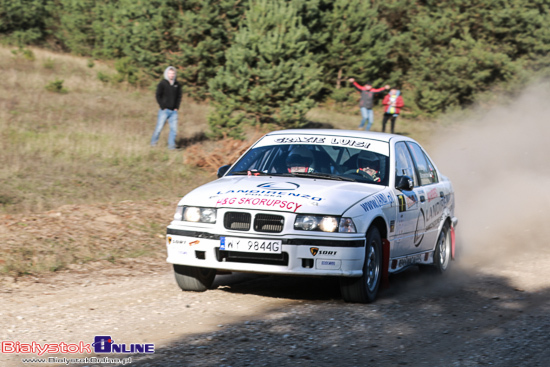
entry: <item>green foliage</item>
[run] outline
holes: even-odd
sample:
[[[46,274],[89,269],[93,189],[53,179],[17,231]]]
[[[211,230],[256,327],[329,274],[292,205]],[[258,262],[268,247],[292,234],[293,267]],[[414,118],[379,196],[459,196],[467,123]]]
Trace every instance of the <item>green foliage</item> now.
[[[97,75],[98,80],[99,80],[104,83],[108,83],[111,82],[112,78],[111,76],[107,74],[100,71],[99,72],[98,70]]]
[[[321,70],[314,60],[309,48],[309,30],[302,25],[295,7],[281,0],[259,0],[251,2],[244,19],[232,45],[226,52],[226,64],[209,83],[210,92],[215,102],[216,109],[210,117],[209,122],[213,133],[218,135],[235,133],[231,130],[246,124],[273,123],[282,127],[299,127],[305,124],[305,115],[315,104],[314,98],[321,88],[320,76]]]
[[[325,15],[325,22],[329,36],[326,46],[326,54],[323,60],[323,65],[325,70],[324,77],[325,83],[337,89],[341,88],[343,81],[351,77],[364,81],[371,80],[375,85],[387,82],[381,74],[382,68],[388,63],[387,54],[390,50],[389,45],[389,35],[386,25],[379,20],[380,15],[377,6],[362,0],[336,0],[333,5],[333,9]]]
[[[49,16],[45,5],[45,1],[39,0],[0,0],[0,33],[11,43],[21,46],[36,43],[44,38],[45,34],[45,24]]]
[[[104,28],[103,39],[104,56],[118,58],[127,57],[132,64],[141,66],[145,73],[155,77],[162,74],[165,67],[167,53],[174,48],[177,44],[174,38],[174,28],[179,26],[179,11],[178,7],[179,1],[173,0],[119,0],[116,8],[112,14],[112,21],[109,28]]]
[[[56,39],[63,48],[72,52],[78,55],[89,55],[94,48],[97,35],[93,30],[93,23],[95,20],[95,11],[98,6],[94,0],[53,0],[48,2],[47,9],[51,15],[48,24],[49,31]]]
[[[545,64],[538,61],[549,52],[550,33],[545,26],[550,19],[548,8],[536,3],[519,0],[476,0],[472,1],[458,0],[451,1],[444,8],[435,2],[428,2],[419,7],[409,0],[400,0],[392,3],[384,3],[381,13],[390,27],[394,42],[388,55],[394,77],[399,76],[399,83],[407,93],[409,106],[427,113],[437,113],[456,106],[467,105],[474,101],[477,95],[497,84],[514,81],[526,66],[536,67]]]
[[[11,51],[13,55],[23,57],[25,60],[30,61],[35,61],[36,58],[34,52],[31,50],[27,48],[20,47],[19,49]]]
[[[55,61],[51,58],[47,58],[43,63],[43,67],[46,69],[54,69],[55,67]]]
[[[204,99],[208,94],[207,82],[215,76],[218,67],[225,64],[225,52],[231,44],[240,21],[243,17],[247,1],[235,0],[195,0],[182,3],[182,12],[178,26],[174,30],[174,37],[177,42],[177,47],[173,47],[167,54],[167,64],[179,66],[178,79],[183,82],[184,91],[198,99]]]
[[[63,87],[63,84],[64,80],[58,79],[57,79],[45,85],[45,89],[51,92],[59,93],[64,94],[68,93],[67,89]]]
[[[144,77],[140,69],[131,61],[129,57],[124,57],[119,59],[115,63],[115,68],[118,73],[114,79],[117,83],[118,82],[126,81],[131,84],[138,84],[142,81]]]
[[[357,0],[279,0],[292,10],[296,35],[269,36],[262,25],[250,25],[250,15],[262,4],[245,0],[0,0],[0,41],[17,45],[40,44],[95,58],[122,59],[117,64],[118,75],[99,77],[103,80],[141,85],[160,76],[167,65],[174,65],[186,92],[197,99],[212,98],[219,103],[221,99],[210,94],[212,89],[209,83],[221,73],[226,73],[229,88],[221,87],[222,93],[238,91],[239,96],[245,90],[266,95],[256,84],[273,89],[272,95],[283,94],[275,83],[270,84],[267,77],[257,70],[263,59],[268,73],[290,69],[290,59],[297,65],[317,65],[324,70],[318,77],[323,86],[307,97],[318,102],[327,97],[342,104],[357,96],[341,82],[352,76],[361,82],[369,80],[377,86],[387,83],[403,90],[408,112],[432,114],[470,104],[481,94],[495,87],[511,90],[530,79],[532,75],[547,76],[550,72],[550,10],[545,0],[460,0],[438,1],[395,0],[380,2]],[[247,106],[264,98],[251,95],[224,108],[231,112],[225,117],[237,124],[246,121],[260,121],[270,106],[265,104],[251,112]],[[277,44],[268,37],[280,38],[280,64],[268,60],[269,51],[252,63],[243,53],[257,54]],[[297,118],[285,108],[278,107],[272,121],[281,121],[281,113]],[[246,71],[227,58],[231,55],[250,67],[252,71]],[[253,80],[231,81],[233,71],[242,77],[261,78],[260,82]],[[292,53],[289,43],[305,44],[305,49]],[[264,18],[276,19],[275,15],[264,14]],[[254,48],[252,42],[262,42]],[[298,95],[308,92],[297,90]],[[266,23],[260,16],[257,21]]]

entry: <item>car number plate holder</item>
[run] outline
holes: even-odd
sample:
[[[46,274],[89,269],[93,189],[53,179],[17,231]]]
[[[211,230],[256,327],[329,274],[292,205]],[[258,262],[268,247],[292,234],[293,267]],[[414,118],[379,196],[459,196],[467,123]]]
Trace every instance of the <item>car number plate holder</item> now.
[[[231,251],[245,252],[254,253],[267,253],[278,254],[282,253],[282,240],[253,239],[249,238],[224,237],[222,236],[220,239],[220,250]]]

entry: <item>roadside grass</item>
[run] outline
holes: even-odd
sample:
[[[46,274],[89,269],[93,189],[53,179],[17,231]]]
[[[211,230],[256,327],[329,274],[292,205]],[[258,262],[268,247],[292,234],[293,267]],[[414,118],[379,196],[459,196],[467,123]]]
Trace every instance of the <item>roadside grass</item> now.
[[[152,197],[175,196],[183,194],[188,188],[185,183],[197,184],[210,178],[209,174],[185,165],[182,152],[171,152],[166,149],[167,126],[156,149],[149,146],[150,136],[155,125],[157,108],[153,90],[140,90],[125,84],[112,85],[101,82],[97,77],[97,72],[112,72],[109,66],[97,62],[90,68],[86,59],[34,49],[35,59],[29,59],[11,53],[9,49],[0,48],[0,70],[4,78],[0,88],[0,179],[2,183],[0,194],[0,212],[11,213],[49,210],[64,204],[71,204],[143,199]],[[180,118],[180,137],[191,136],[205,127],[208,107],[184,100],[185,111]],[[62,80],[67,93],[57,93],[46,90],[46,86],[54,80]]]
[[[143,201],[127,201],[105,204],[65,205],[48,212],[7,215],[0,216],[0,276],[18,277],[31,274],[35,275],[69,269],[78,270],[109,263],[116,264],[140,257],[159,260],[165,257],[165,226],[173,214],[177,199],[172,200],[154,199]]]
[[[168,125],[163,131],[157,147],[149,147],[150,137],[156,122],[157,106],[154,96],[155,85],[141,89],[122,83],[117,84],[101,81],[102,76],[115,74],[114,68],[102,62],[33,48],[15,54],[8,48],[0,47],[0,71],[3,77],[0,92],[0,273],[15,276],[63,270],[74,265],[98,261],[116,262],[127,258],[164,256],[165,225],[169,222],[178,199],[191,189],[215,178],[215,171],[202,169],[189,162],[188,155],[201,154],[206,157],[222,145],[235,150],[235,144],[219,144],[206,139],[208,104],[200,104],[184,97],[181,108],[178,140],[193,149],[167,151]],[[359,108],[355,107],[344,113],[325,108],[315,108],[307,115],[313,126],[356,130],[360,120]],[[442,124],[434,122],[414,120],[399,117],[396,132],[413,137],[425,145]],[[376,120],[372,130],[381,131],[381,107],[375,109]],[[221,158],[234,156],[234,152],[216,152]],[[260,130],[250,129],[250,139]]]

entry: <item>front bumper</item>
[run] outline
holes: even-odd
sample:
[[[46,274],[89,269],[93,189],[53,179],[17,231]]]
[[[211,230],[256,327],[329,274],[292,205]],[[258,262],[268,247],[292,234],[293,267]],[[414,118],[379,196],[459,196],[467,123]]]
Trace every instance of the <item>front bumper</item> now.
[[[268,235],[264,233],[241,233],[229,232],[213,233],[202,228],[198,228],[170,225],[167,229],[166,243],[169,263],[231,271],[276,274],[324,276],[361,276],[365,253],[365,237],[358,234],[333,233],[329,234],[320,233]],[[254,253],[220,250],[221,238],[223,236],[241,238],[247,240],[281,240],[282,253]]]

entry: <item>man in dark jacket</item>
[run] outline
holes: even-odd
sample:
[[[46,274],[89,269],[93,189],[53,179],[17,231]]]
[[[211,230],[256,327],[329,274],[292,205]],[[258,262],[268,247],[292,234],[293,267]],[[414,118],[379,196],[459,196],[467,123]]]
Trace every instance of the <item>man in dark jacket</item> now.
[[[361,93],[360,102],[360,110],[362,115],[362,119],[358,129],[361,130],[365,124],[368,119],[368,123],[365,129],[369,131],[374,121],[374,117],[373,108],[374,103],[373,99],[375,94],[390,88],[389,85],[387,85],[381,88],[374,89],[369,81],[363,86],[362,86],[356,82],[354,78],[350,78],[349,82],[353,83],[354,87]]]
[[[178,113],[182,97],[182,92],[181,87],[176,78],[176,69],[170,65],[164,72],[164,79],[159,82],[156,91],[156,99],[159,105],[159,108],[157,122],[155,130],[151,139],[151,146],[155,146],[159,139],[160,134],[167,120],[169,123],[170,130],[168,138],[168,149],[175,149],[176,147],[175,141],[177,133]]]

